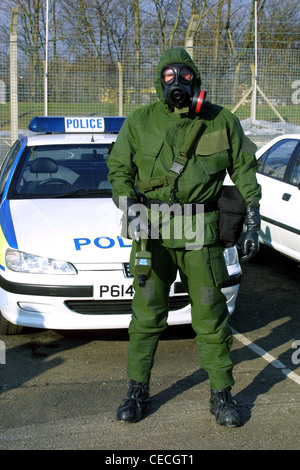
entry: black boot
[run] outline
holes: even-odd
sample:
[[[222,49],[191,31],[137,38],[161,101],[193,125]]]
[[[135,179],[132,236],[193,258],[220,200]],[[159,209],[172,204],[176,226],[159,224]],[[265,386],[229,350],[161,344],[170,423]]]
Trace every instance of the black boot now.
[[[128,385],[127,384],[128,389],[127,398],[124,399],[122,403],[119,407],[117,411],[117,419],[123,421],[131,422],[135,422],[139,421],[142,417],[143,413],[147,411],[150,401],[149,386],[147,383],[138,382],[131,379]]]
[[[217,424],[225,426],[230,427],[238,427],[240,424],[240,416],[235,406],[237,403],[233,399],[230,392],[230,387],[223,390],[211,390],[210,407],[210,412],[215,415]]]

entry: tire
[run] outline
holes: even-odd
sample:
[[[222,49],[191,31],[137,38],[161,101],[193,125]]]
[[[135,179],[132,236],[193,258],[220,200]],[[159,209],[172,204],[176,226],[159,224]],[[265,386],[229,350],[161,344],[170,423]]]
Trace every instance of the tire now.
[[[0,334],[3,335],[14,335],[21,334],[23,331],[23,327],[12,323],[5,319],[1,313],[0,314]]]

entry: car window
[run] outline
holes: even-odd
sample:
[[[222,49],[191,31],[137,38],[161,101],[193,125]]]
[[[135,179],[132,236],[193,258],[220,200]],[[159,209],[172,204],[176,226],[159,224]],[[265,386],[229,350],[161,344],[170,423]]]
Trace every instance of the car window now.
[[[296,185],[300,185],[300,151],[298,151],[298,154],[295,161],[291,177],[291,183]]]
[[[73,197],[77,195],[81,196],[88,193],[88,191],[106,191],[110,193],[110,185],[107,179],[108,171],[106,163],[110,144],[79,144],[73,145],[54,145],[27,147],[18,168],[9,194],[9,198],[16,199],[54,197],[71,195]]]
[[[286,169],[290,158],[295,148],[299,141],[295,139],[285,139],[277,143],[268,150],[258,161],[258,172],[262,173],[269,176],[282,180],[284,179]]]
[[[1,167],[0,182],[0,197],[2,196],[7,179],[11,168],[18,153],[21,146],[21,143],[18,139],[11,148],[6,157]]]

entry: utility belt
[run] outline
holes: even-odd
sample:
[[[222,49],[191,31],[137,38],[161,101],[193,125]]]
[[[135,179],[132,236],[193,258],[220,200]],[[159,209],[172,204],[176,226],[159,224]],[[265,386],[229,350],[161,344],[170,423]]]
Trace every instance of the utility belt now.
[[[174,202],[164,202],[160,200],[149,198],[142,194],[141,198],[141,202],[148,208],[154,211],[160,211],[162,210],[161,206],[167,207],[172,210],[174,208],[176,212],[176,206],[181,209],[181,214],[188,215],[195,215],[198,213],[206,213],[215,211],[219,210],[217,201],[207,201],[200,203],[185,203],[185,204]]]

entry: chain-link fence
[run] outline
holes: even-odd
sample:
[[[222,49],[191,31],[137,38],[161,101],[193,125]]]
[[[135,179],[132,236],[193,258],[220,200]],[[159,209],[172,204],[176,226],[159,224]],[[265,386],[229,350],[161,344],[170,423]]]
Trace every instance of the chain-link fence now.
[[[106,62],[102,59],[88,57],[66,62],[49,63],[47,95],[48,115],[78,115],[95,114],[118,115],[122,106],[125,115],[136,107],[157,100],[153,84],[158,57],[153,61],[153,51],[149,47],[149,56],[144,49],[139,68],[137,71],[134,52],[122,62]],[[278,112],[285,121],[300,125],[299,87],[300,51],[268,50],[258,50],[257,84],[262,92],[257,91],[257,119],[271,120],[279,119]],[[213,48],[194,50],[193,59],[201,72],[202,80],[202,87],[208,91],[208,99],[233,110],[245,94],[250,90],[253,80],[254,50],[248,50],[240,61],[232,56],[220,58],[215,65],[213,59]],[[41,66],[34,72],[30,62],[24,58],[19,58],[17,71],[19,128],[27,127],[28,119],[35,114],[45,114],[44,94],[46,93],[44,72]],[[6,74],[2,74],[1,129],[9,129],[10,120],[9,113],[9,68],[7,63]],[[242,119],[251,117],[251,92],[241,103],[235,113]]]
[[[140,52],[138,65],[134,49],[123,61],[112,60],[111,56],[95,57],[91,56],[49,57],[47,64],[47,77],[45,73],[45,62],[41,60],[34,62],[23,54],[19,54],[17,63],[8,52],[2,52],[0,58],[0,130],[7,133],[2,135],[7,139],[10,134],[13,114],[17,115],[18,132],[28,128],[29,120],[36,115],[126,115],[136,107],[155,101],[156,96],[153,84],[158,60],[161,52],[158,47],[149,45]],[[254,118],[258,120],[284,124],[283,131],[295,128],[291,125],[300,126],[300,50],[276,50],[258,49],[257,54],[257,69],[256,82],[254,69],[255,53],[253,49],[241,50],[220,49],[216,58],[214,47],[195,46],[192,50],[193,58],[201,73],[202,79],[202,88],[207,90],[209,100],[233,110],[240,119]],[[13,85],[17,94],[16,109],[11,108]],[[256,84],[256,102],[253,108],[253,88]],[[14,45],[11,40],[10,54]],[[283,132],[275,129],[273,134]],[[266,132],[264,136],[269,137],[270,133]]]

